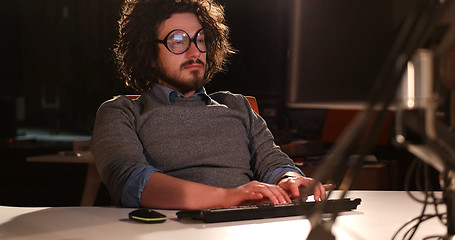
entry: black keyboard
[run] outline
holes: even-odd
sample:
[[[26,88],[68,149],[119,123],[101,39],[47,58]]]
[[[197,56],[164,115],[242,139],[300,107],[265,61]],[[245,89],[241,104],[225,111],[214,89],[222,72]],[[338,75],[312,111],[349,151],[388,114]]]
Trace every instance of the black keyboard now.
[[[350,199],[349,197],[344,199],[329,200],[322,202],[295,202],[287,204],[269,204],[250,206],[239,206],[227,208],[218,208],[199,210],[184,210],[177,212],[177,218],[189,218],[199,220],[208,223],[222,222],[257,219],[272,218],[292,216],[309,215],[321,206],[322,213],[329,213],[350,211],[357,208],[357,207],[361,202],[361,198]]]

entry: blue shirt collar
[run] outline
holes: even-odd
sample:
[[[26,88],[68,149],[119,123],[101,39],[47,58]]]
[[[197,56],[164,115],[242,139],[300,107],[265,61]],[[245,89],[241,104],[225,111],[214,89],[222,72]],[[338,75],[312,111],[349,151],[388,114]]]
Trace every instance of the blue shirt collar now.
[[[167,97],[167,102],[172,103],[173,103],[175,98],[181,97],[184,98],[185,96],[179,92],[175,90],[161,84],[157,83],[156,82],[152,88],[156,88],[156,90],[159,90],[163,95]],[[189,98],[201,96],[199,97],[208,104],[209,104],[211,98],[208,96],[204,87],[200,87],[202,88]]]

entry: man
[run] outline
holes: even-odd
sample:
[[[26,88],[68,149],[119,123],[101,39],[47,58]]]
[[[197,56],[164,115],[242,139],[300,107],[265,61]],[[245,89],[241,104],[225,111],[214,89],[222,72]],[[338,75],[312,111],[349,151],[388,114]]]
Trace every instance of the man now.
[[[207,95],[203,86],[217,72],[221,70],[228,54],[233,53],[227,40],[228,29],[224,22],[223,8],[211,0],[126,0],[119,24],[120,37],[116,50],[120,68],[127,84],[140,92],[141,96],[136,101],[123,96],[104,103],[98,111],[95,124],[93,152],[102,181],[106,184],[113,199],[125,207],[140,207],[175,209],[198,209],[262,203],[268,200],[274,204],[291,202],[291,198],[300,196],[299,187],[312,185],[313,180],[306,177],[274,143],[273,138],[263,119],[252,111],[244,96],[223,92]],[[325,187],[317,183],[313,191],[316,199],[325,199]]]

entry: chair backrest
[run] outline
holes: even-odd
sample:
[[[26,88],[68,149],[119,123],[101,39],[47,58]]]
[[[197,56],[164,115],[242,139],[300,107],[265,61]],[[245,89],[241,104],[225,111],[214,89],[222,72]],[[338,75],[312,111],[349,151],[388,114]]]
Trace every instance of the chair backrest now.
[[[252,109],[258,114],[259,114],[259,111],[256,98],[252,96],[245,96],[245,97],[248,101]]]
[[[259,110],[256,98],[252,96],[245,96],[245,97],[248,101],[252,109],[258,114],[259,114]],[[133,100],[138,98],[141,95],[125,95],[128,97]],[[114,98],[120,96],[118,95],[116,96],[114,96]]]
[[[114,98],[122,96],[125,96],[133,100],[138,99],[136,98],[140,97],[140,95],[116,95],[112,97]]]

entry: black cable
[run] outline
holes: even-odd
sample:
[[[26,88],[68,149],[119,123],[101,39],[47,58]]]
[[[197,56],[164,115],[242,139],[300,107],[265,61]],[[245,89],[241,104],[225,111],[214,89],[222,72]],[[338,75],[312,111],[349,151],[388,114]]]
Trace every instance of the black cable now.
[[[444,200],[442,199],[438,199],[433,196],[434,202],[433,204],[435,213],[435,215],[439,216],[438,218],[441,223],[446,226],[447,226],[447,214],[440,214],[439,212],[438,205],[443,204],[444,204]],[[442,217],[446,216],[446,218],[445,219]]]
[[[404,224],[397,230],[392,238],[392,240],[393,240],[397,237],[399,233],[409,225],[413,223],[415,221],[421,218],[421,223],[431,219],[435,217],[439,217],[439,216],[432,214],[428,214],[430,215],[425,215],[416,217],[410,220]],[[407,232],[408,232],[414,228],[418,224],[414,224]],[[403,238],[404,240],[404,237]]]
[[[420,169],[422,170],[424,175],[423,177],[424,183],[424,187],[423,191],[425,195],[425,198],[423,206],[420,217],[419,216],[418,221],[414,226],[412,232],[409,238],[407,239],[412,239],[412,238],[423,221],[423,217],[426,211],[426,209],[429,203],[429,199],[433,194],[429,190],[429,176],[428,169],[429,171],[428,165],[424,164],[422,160],[421,163],[420,161],[421,168],[416,169],[418,170]],[[409,232],[408,231],[405,235],[405,237],[406,237]],[[421,179],[417,177],[416,180],[417,180]]]
[[[408,239],[412,239],[412,238],[416,232],[418,228],[423,221],[428,203],[427,201],[428,199],[428,195],[426,195],[425,202],[421,211],[421,213],[419,217],[417,217],[418,221],[417,222],[404,236],[405,238],[411,231],[412,228],[412,232]]]
[[[409,240],[413,238],[416,232],[422,223],[428,220],[437,217],[444,225],[444,217],[447,217],[447,213],[439,213],[438,205],[444,203],[443,199],[437,198],[433,191],[430,190],[429,166],[422,161],[416,158],[411,164],[406,175],[405,184],[404,188],[407,194],[415,201],[424,204],[420,215],[412,219],[401,226],[395,233],[391,239],[395,239],[398,235],[401,232],[407,227],[413,224],[403,235],[403,239]],[[413,174],[417,185],[421,185],[417,180],[424,180],[424,188],[419,188],[417,189],[425,195],[425,199],[420,199],[417,197],[410,191],[409,186]],[[435,210],[435,214],[425,214],[427,208],[429,204],[433,205]],[[433,238],[442,239],[442,236],[429,236],[424,239],[429,239]]]
[[[423,202],[423,207],[420,216],[415,219],[418,219],[417,223],[411,228],[408,230],[404,236],[404,240],[409,233],[410,235],[408,239],[412,239],[418,228],[423,221],[428,203],[428,199],[430,198],[430,195],[428,191],[428,173],[427,169],[421,160],[417,163],[416,170],[416,178],[415,176],[416,182],[416,186],[420,186],[419,181],[420,180],[422,179],[420,175],[422,170],[424,174],[423,178],[424,180],[424,189],[422,189],[425,196],[425,200],[421,201],[417,201],[419,202]],[[408,194],[412,195],[409,191]],[[428,215],[431,216],[435,216],[433,215]],[[413,160],[416,161],[417,159]],[[417,199],[416,196],[415,199]]]
[[[433,236],[429,236],[422,239],[425,240],[429,240],[435,238],[433,239],[443,240],[443,236],[440,236],[437,235]]]
[[[414,221],[416,221],[414,220],[418,217],[414,218],[410,220],[401,226],[395,233],[392,237],[392,240],[394,240],[402,230]]]
[[[439,199],[435,197],[434,196],[435,201],[434,202],[434,209],[436,214],[439,214],[438,205],[445,204],[444,197],[443,195],[443,197]],[[445,214],[441,214],[441,217],[439,217],[440,222],[444,225],[447,226],[447,220],[448,216],[447,213]],[[444,184],[441,189],[443,193],[443,194],[447,192],[447,186],[448,185]],[[445,219],[444,217],[445,215]]]

